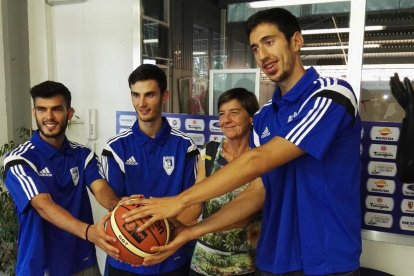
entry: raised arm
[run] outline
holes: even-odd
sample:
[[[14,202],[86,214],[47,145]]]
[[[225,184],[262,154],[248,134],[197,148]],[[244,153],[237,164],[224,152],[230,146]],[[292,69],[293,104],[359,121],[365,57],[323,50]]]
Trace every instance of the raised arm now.
[[[88,240],[101,248],[109,255],[115,258],[119,258],[119,250],[109,244],[109,240],[115,242],[114,238],[106,235],[103,227],[104,223],[108,218],[108,215],[103,218],[95,225],[90,225],[75,218],[66,210],[54,202],[49,193],[41,193],[31,198],[31,206],[37,211],[41,217],[56,226],[82,239]]]
[[[304,154],[304,151],[289,141],[280,137],[276,137],[264,145],[246,152],[217,172],[211,176],[202,181],[199,185],[195,185],[177,196],[171,197],[152,199],[140,199],[139,203],[144,205],[137,209],[137,213],[131,214],[127,221],[150,216],[152,217],[142,226],[140,230],[144,229],[159,219],[173,217],[190,205],[202,202],[233,190],[271,170],[284,164]]]
[[[120,200],[113,190],[109,185],[107,181],[103,179],[97,179],[99,180],[95,180],[91,185],[90,188],[98,203],[109,211],[112,211],[119,201]]]
[[[208,233],[217,232],[236,227],[245,225],[250,220],[251,216],[261,209],[263,205],[265,197],[265,190],[260,178],[257,178],[240,194],[221,209],[206,219],[195,225],[188,227],[183,227],[177,230],[175,238],[167,245],[158,247],[152,247],[153,252],[160,251],[159,253],[153,256],[145,258],[144,265],[153,265],[161,262],[178,250],[178,249],[189,241],[196,239]]]

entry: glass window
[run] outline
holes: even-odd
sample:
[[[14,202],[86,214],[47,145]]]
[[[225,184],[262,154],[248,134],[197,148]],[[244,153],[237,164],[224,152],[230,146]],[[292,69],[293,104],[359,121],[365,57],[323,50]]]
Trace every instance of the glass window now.
[[[361,88],[360,111],[361,116],[364,121],[374,121],[401,122],[403,117],[405,116],[404,111],[397,102],[390,92],[389,82],[390,78],[394,73],[398,73],[401,81],[405,76],[413,80],[414,76],[414,1],[383,1],[367,0],[366,26],[363,57],[363,64]],[[368,31],[367,26],[377,26],[377,31]]]
[[[147,17],[160,21],[166,24],[170,23],[169,22],[168,9],[168,0],[142,0],[142,11],[144,16]]]

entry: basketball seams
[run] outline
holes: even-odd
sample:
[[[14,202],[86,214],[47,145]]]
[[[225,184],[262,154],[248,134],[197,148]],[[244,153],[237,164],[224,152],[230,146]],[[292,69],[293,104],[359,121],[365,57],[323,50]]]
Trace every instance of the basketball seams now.
[[[145,218],[137,220],[135,226],[129,225],[121,218],[123,214],[137,207],[134,205],[123,205],[127,202],[126,200],[123,204],[119,205],[113,210],[108,223],[110,224],[106,230],[106,233],[116,238],[117,242],[123,246],[112,244],[121,251],[121,261],[131,264],[142,264],[144,258],[158,254],[158,252],[149,251],[152,246],[169,244],[170,236],[170,226],[168,220],[165,219],[158,221],[164,224],[165,232],[160,232],[161,225],[156,226],[154,225],[143,232],[137,233],[134,227],[142,225],[146,220]],[[165,240],[165,244],[161,242]]]
[[[111,228],[115,236],[118,240],[120,244],[124,247],[129,251],[138,257],[144,258],[147,257],[151,256],[154,254],[150,254],[140,249],[133,245],[128,241],[128,242],[129,243],[125,244],[118,239],[120,235],[125,238],[125,236],[119,228],[116,222],[115,215],[117,209],[122,206],[124,208],[128,210],[130,210],[129,209],[122,205],[118,205],[113,211],[111,215],[110,222]]]
[[[158,244],[158,246],[162,245],[160,240],[158,238],[154,233],[154,231],[157,231],[155,226],[153,224],[149,229],[148,227],[149,232],[150,232],[154,239]],[[167,228],[168,227],[166,223],[165,224],[165,220],[163,220],[163,222],[165,226],[165,230],[167,235],[165,243],[166,245],[168,241],[169,232]],[[146,221],[141,220],[144,224],[145,222]],[[151,228],[155,229],[156,230],[152,230]],[[156,253],[151,253],[154,254],[158,254]]]
[[[121,244],[123,248],[132,254],[139,258],[143,258],[142,259],[144,258],[140,256],[133,252],[121,242],[117,239],[119,244]],[[111,229],[114,235],[116,235],[113,227],[112,226],[111,222],[109,227],[111,228]]]
[[[167,219],[163,219],[164,223],[164,224],[166,227],[166,236],[167,234],[166,238],[165,245],[169,243],[170,233],[170,228],[169,223]]]

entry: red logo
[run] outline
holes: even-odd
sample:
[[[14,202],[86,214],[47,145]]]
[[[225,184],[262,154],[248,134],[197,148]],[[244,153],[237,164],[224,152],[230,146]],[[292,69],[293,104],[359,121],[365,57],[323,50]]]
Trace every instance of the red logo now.
[[[378,188],[382,188],[386,186],[386,182],[383,180],[378,180],[380,181],[376,181],[375,184]]]
[[[386,127],[381,129],[380,128],[379,132],[382,136],[386,136],[390,134],[391,132],[392,131],[388,128]]]

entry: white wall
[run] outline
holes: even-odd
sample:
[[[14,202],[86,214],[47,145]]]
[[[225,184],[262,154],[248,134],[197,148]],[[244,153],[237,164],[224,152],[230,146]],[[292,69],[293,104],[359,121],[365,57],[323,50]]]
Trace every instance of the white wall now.
[[[84,3],[60,5],[51,7],[44,4],[44,0],[28,0],[29,19],[31,86],[48,78],[54,80],[62,82],[73,92],[73,104],[81,121],[85,121],[84,112],[89,108],[98,108],[98,139],[91,142],[92,147],[96,141],[96,150],[99,154],[106,140],[115,134],[115,110],[133,110],[130,101],[127,78],[137,63],[137,42],[136,32],[138,19],[137,6],[138,0],[88,0]],[[414,263],[411,259],[414,255],[414,247],[404,246],[364,240],[361,261],[362,266],[381,270],[396,275],[413,275]],[[81,124],[73,124],[68,134],[71,139],[85,144],[89,141],[85,134],[85,126]],[[102,217],[105,211],[95,205],[94,210],[95,219]],[[3,113],[1,102],[2,81],[0,75],[0,123]],[[101,267],[104,261],[104,254],[99,250],[98,256]],[[0,56],[0,70],[2,64]]]
[[[361,258],[361,266],[378,270],[394,275],[399,276],[410,276],[414,275],[414,264],[413,260],[414,254],[414,247],[410,246],[406,246],[382,242],[373,241],[367,240],[363,240],[363,252]]]
[[[3,130],[7,130],[5,131],[1,131],[0,134],[0,144],[1,144],[8,141],[7,123],[6,102],[5,90],[6,86],[5,81],[5,75],[4,73],[0,73],[0,128]],[[3,22],[3,11],[1,3],[0,4],[0,72],[5,72],[4,51],[4,43]]]
[[[99,155],[106,140],[115,134],[115,111],[120,110],[133,110],[131,102],[127,79],[133,68],[133,50],[138,47],[134,43],[133,31],[140,15],[136,11],[137,0],[88,0],[83,3],[76,3],[51,6],[46,5],[44,0],[30,0],[28,9],[29,21],[31,85],[50,79],[64,83],[72,93],[72,105],[80,119],[72,124],[67,133],[70,139],[96,148]],[[84,125],[85,119],[84,115],[88,108],[94,108],[98,110],[97,125],[98,140],[88,141]],[[95,222],[105,214],[105,210],[93,202]],[[97,255],[102,268],[105,255],[99,250]]]

